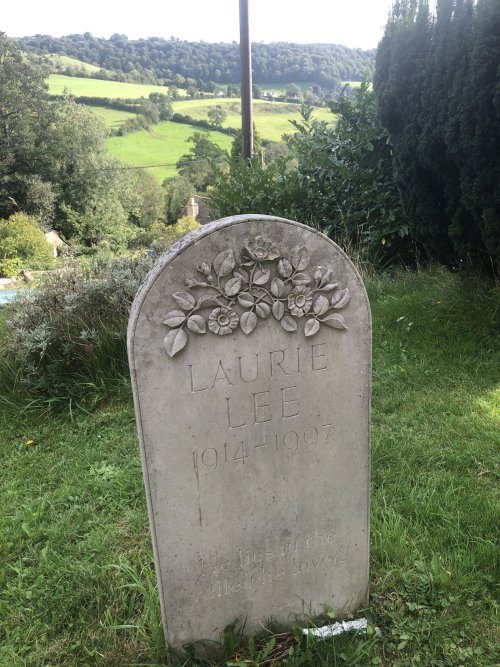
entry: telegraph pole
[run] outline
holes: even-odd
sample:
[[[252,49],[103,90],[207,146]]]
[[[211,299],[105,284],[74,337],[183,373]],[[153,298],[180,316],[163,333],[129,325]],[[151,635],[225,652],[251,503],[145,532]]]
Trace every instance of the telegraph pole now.
[[[252,108],[252,75],[251,52],[251,44],[249,36],[249,25],[248,0],[239,0],[240,22],[240,78],[242,121],[242,155],[245,160],[251,158],[253,154],[253,131]]]

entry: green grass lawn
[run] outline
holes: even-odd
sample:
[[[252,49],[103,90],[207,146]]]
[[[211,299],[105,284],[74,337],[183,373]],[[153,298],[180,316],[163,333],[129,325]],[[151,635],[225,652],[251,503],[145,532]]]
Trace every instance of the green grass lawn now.
[[[493,667],[498,661],[499,632],[494,620],[499,605],[493,589],[498,579],[498,466],[500,411],[500,293],[489,283],[476,283],[442,271],[367,279],[374,325],[373,374],[371,589],[370,609],[362,611],[382,631],[382,637],[348,635],[323,642],[301,638],[300,633],[273,635],[264,632],[253,654],[267,644],[275,661],[252,657],[252,644],[244,642],[235,648],[228,634],[224,657],[185,658],[184,667],[286,665],[277,655],[288,656],[287,667]],[[0,424],[0,460],[3,480],[0,489],[0,665],[7,667],[38,667],[44,665],[117,667],[166,664],[132,401],[127,397],[86,413],[74,406],[71,414],[36,417],[25,411],[3,414]]]
[[[110,154],[118,158],[127,164],[134,166],[150,166],[148,170],[161,182],[166,178],[173,178],[178,174],[175,165],[180,157],[188,151],[190,144],[186,142],[192,134],[200,129],[193,126],[165,121],[153,126],[151,131],[142,131],[129,134],[123,137],[109,137],[108,142],[108,149]],[[232,137],[212,130],[209,134],[211,139],[225,149],[230,149]],[[164,165],[159,167],[151,167],[151,165]]]
[[[167,93],[167,88],[160,86],[117,82],[86,78],[72,77],[61,75],[52,74],[47,79],[50,94],[55,95],[62,95],[65,89],[68,89],[71,94],[77,97],[82,96],[105,97],[113,98],[136,99],[143,97],[147,98],[151,92]]]

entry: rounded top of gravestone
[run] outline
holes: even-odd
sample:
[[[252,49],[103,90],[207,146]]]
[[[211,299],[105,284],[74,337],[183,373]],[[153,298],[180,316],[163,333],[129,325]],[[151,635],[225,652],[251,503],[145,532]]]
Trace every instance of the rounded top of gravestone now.
[[[307,338],[314,336],[324,327],[346,331],[349,327],[343,312],[351,299],[353,287],[369,311],[369,305],[363,283],[353,263],[342,249],[330,239],[315,229],[294,221],[273,216],[249,214],[229,217],[212,222],[180,239],[157,261],[139,290],[132,306],[129,323],[129,340],[135,329],[135,322],[150,291],[177,257],[191,248],[189,264],[170,276],[179,288],[169,295],[170,310],[165,312],[165,350],[170,357],[176,356],[188,345],[190,337],[207,333],[223,336],[240,332],[250,336],[261,321],[271,317],[288,333],[300,332]]]

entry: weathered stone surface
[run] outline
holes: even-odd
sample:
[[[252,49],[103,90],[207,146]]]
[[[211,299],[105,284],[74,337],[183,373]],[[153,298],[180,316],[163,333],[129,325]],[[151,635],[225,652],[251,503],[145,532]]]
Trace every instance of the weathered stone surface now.
[[[367,602],[369,526],[369,440],[371,329],[369,305],[361,279],[345,254],[328,238],[298,223],[265,216],[239,216],[209,224],[180,241],[155,265],[135,299],[129,326],[129,349],[137,420],[166,637],[173,646],[204,638],[219,638],[222,628],[239,617],[250,632],[272,618],[285,623],[331,606],[342,615]]]

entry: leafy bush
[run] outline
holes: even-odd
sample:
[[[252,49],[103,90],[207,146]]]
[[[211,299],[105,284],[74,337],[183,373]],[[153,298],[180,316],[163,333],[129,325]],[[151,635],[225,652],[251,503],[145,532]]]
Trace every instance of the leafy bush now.
[[[135,258],[116,258],[110,261],[108,253],[102,252],[81,259],[80,263],[49,276],[45,284],[39,288],[23,291],[10,307],[11,311],[2,333],[3,343],[0,349],[0,392],[6,400],[15,393],[17,404],[20,395],[31,399],[36,398],[53,403],[66,403],[75,399],[95,400],[128,386],[128,367],[126,345],[126,333],[129,309],[139,287],[156,258],[181,236],[200,226],[193,217],[186,216],[175,225],[163,226],[161,238],[148,253]]]
[[[23,267],[23,262],[18,258],[11,258],[13,259],[0,260],[0,276],[3,276],[7,278],[15,278],[21,271]]]
[[[152,258],[143,256],[136,259],[117,259],[109,263],[98,262],[85,272],[78,266],[65,269],[50,277],[44,286],[31,290],[24,290],[11,307],[13,312],[5,324],[4,339],[0,367],[4,396],[13,390],[21,394],[64,402],[84,396],[96,398],[104,386],[108,392],[118,388],[120,378],[128,377],[126,346],[126,330],[129,309],[139,286],[153,262]]]
[[[380,262],[406,251],[410,246],[407,227],[400,204],[398,192],[394,182],[391,152],[387,133],[378,122],[375,98],[366,80],[350,99],[342,94],[330,108],[339,117],[336,127],[323,121],[313,120],[311,107],[302,107],[302,121],[292,121],[297,133],[286,140],[297,165],[293,166],[292,157],[284,157],[266,165],[255,158],[249,161],[231,160],[228,171],[212,165],[217,174],[216,182],[209,192],[212,206],[223,215],[256,212],[294,218],[318,228],[344,246],[360,247],[371,261]]]
[[[8,218],[0,221],[0,257],[3,261],[0,265],[0,270],[8,277],[13,277],[7,273],[16,273],[19,268],[41,269],[49,267],[53,261],[53,252],[35,218],[22,213],[16,213]],[[4,260],[12,260],[7,262]]]
[[[164,252],[177,240],[182,236],[200,227],[200,225],[193,216],[185,216],[179,220],[175,225],[162,226],[166,229],[162,234],[152,245],[152,249],[155,255],[158,256]]]

